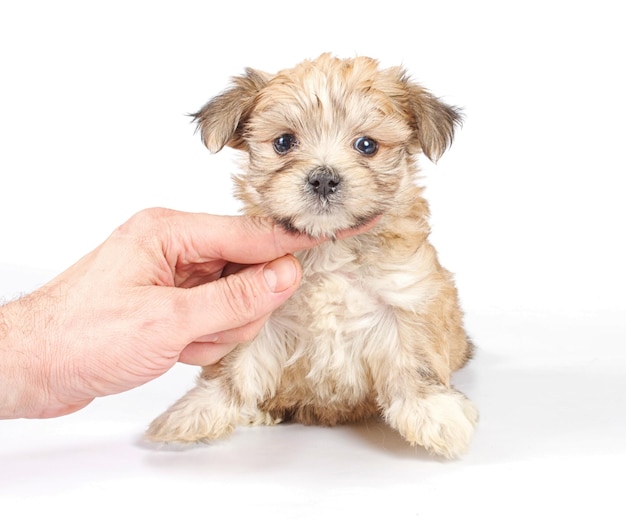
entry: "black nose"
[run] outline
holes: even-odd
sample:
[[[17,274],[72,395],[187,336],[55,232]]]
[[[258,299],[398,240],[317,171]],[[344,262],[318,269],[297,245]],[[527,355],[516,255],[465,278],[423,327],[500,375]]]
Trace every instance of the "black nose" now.
[[[314,193],[318,194],[320,196],[325,198],[332,194],[336,193],[341,182],[340,176],[333,170],[327,167],[322,167],[314,170],[309,174],[308,182]]]

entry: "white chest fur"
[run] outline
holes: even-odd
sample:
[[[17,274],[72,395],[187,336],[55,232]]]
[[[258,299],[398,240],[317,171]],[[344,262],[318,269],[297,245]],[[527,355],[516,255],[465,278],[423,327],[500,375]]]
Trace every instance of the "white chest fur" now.
[[[357,239],[323,244],[313,250],[298,254],[303,267],[303,282],[295,295],[273,314],[264,333],[275,340],[284,342],[283,367],[298,366],[298,375],[307,381],[290,381],[289,385],[304,385],[326,400],[341,394],[347,396],[362,396],[368,393],[369,375],[381,357],[392,356],[398,348],[400,340],[396,313],[398,309],[417,310],[422,302],[427,301],[431,290],[428,275],[420,266],[420,252],[414,253],[409,260],[405,258],[400,266],[389,259],[370,264],[366,262],[368,255],[360,249],[364,246]]]

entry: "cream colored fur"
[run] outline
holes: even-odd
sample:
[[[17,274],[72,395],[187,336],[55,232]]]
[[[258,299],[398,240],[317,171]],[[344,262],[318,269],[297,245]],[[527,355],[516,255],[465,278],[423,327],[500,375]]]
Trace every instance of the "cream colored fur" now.
[[[415,156],[421,152],[435,161],[450,144],[460,114],[409,80],[401,68],[380,69],[376,61],[365,57],[343,60],[324,55],[274,75],[248,69],[229,89],[209,102],[196,116],[206,146],[215,153],[227,144],[244,152],[244,171],[236,177],[237,192],[248,214],[269,216],[289,229],[315,236],[330,236],[382,215],[373,230],[349,239],[329,241],[312,250],[296,254],[303,267],[303,282],[295,295],[272,315],[259,335],[248,344],[239,346],[216,365],[204,368],[196,387],[152,423],[146,437],[160,442],[188,442],[220,438],[241,424],[273,424],[284,420],[329,425],[380,415],[410,443],[420,445],[435,454],[453,458],[467,450],[478,415],[470,400],[450,386],[450,375],[472,356],[452,276],[439,264],[435,250],[428,241],[428,206],[417,183]],[[366,137],[378,145],[372,154],[359,150],[359,138]],[[293,146],[286,151],[275,146],[277,137],[293,136]],[[332,178],[325,191],[316,184],[320,171],[325,182]]]

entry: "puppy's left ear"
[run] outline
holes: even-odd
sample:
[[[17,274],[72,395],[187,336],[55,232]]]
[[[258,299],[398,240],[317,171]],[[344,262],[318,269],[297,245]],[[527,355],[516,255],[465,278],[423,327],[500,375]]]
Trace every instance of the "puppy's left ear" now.
[[[404,77],[403,82],[408,94],[408,101],[409,119],[414,127],[416,144],[431,161],[436,162],[452,143],[456,127],[462,123],[462,114],[458,108],[447,105],[420,86],[409,81]]]
[[[243,135],[245,122],[254,106],[255,100],[258,94],[266,85],[270,77],[267,73],[247,68],[244,75],[233,78],[232,85],[226,90],[208,102],[196,113],[191,115],[196,123],[202,139],[206,147],[213,153],[220,151],[226,145],[238,149],[243,149],[245,145]]]

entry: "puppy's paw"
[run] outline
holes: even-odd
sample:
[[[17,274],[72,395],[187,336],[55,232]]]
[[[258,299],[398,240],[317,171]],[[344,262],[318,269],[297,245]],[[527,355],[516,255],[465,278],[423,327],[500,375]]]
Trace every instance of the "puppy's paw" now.
[[[228,422],[218,422],[205,410],[190,410],[174,406],[152,421],[145,434],[146,440],[153,442],[170,443],[168,442],[189,443],[201,441],[209,441],[226,436],[236,427]]]
[[[201,441],[209,441],[226,436],[234,429],[238,422],[238,410],[233,403],[226,401],[222,392],[214,385],[207,383],[193,389],[151,423],[145,435],[146,440],[154,442],[168,442],[189,443]]]
[[[445,389],[440,391],[427,394],[414,399],[399,401],[392,405],[386,413],[385,417],[390,425],[398,430],[405,439],[413,445],[420,445],[427,449],[430,453],[452,459],[458,457],[467,451],[476,424],[478,420],[478,412],[473,403],[461,393],[452,389]]]

